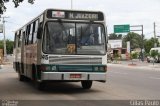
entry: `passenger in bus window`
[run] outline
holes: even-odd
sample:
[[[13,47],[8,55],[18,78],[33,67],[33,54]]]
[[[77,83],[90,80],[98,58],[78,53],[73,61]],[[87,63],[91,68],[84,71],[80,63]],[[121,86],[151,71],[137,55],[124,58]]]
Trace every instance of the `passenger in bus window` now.
[[[56,44],[55,40],[56,42],[55,37],[57,36],[50,36],[48,40],[49,42],[49,52],[53,53],[54,51],[55,53],[55,42]]]
[[[95,40],[94,38],[94,34],[92,34],[94,33],[90,34],[91,35],[86,37],[85,35],[81,40],[81,45],[93,45]]]
[[[94,34],[92,33],[89,38],[88,43],[89,45],[93,45],[94,43]]]
[[[69,33],[68,40],[68,44],[75,44],[75,37],[70,34]]]

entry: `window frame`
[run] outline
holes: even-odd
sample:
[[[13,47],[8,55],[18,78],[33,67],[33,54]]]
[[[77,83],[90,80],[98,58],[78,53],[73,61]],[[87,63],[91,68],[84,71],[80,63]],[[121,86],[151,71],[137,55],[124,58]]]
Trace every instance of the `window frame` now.
[[[106,36],[105,25],[103,23],[99,22],[94,22],[91,24],[98,24],[102,25],[104,32],[104,54],[77,54],[77,52],[74,54],[66,54],[68,53],[64,54],[52,53],[48,53],[44,52],[43,48],[44,42],[45,31],[43,32],[42,45],[42,51],[44,54],[48,54],[61,55],[105,55],[107,53],[106,46],[106,38],[105,34]],[[64,21],[61,23],[71,23],[75,24],[75,35],[76,41],[77,39],[77,25],[76,24],[81,24],[79,23],[84,24],[88,24],[91,22],[82,22],[68,21]],[[50,21],[46,21],[44,25],[44,30],[46,25],[48,22],[53,22],[58,23],[58,21],[48,20]],[[77,43],[75,43],[76,45],[76,50],[77,48]]]

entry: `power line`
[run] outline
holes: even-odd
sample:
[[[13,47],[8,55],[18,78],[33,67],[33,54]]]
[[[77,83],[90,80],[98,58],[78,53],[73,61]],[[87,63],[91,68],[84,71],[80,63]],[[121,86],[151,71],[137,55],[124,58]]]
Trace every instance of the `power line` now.
[[[17,25],[21,25],[13,22],[7,21],[5,22]]]
[[[147,32],[149,33],[145,33],[144,35],[152,34],[154,32]]]
[[[160,25],[155,24],[157,25],[155,26],[160,28]]]

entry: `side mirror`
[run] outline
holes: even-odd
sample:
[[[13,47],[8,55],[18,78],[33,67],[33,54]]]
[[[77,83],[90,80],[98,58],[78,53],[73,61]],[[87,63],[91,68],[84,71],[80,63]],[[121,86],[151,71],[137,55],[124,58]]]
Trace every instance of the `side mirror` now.
[[[42,29],[43,31],[42,27],[40,27],[38,28],[37,37],[39,39],[41,39],[42,35],[42,31],[43,33]]]

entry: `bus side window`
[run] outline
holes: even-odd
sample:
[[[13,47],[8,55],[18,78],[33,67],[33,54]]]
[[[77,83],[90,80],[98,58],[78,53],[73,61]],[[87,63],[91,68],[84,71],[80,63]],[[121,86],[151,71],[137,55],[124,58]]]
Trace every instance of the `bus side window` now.
[[[28,30],[28,27],[27,25],[25,36],[25,45],[27,45],[27,39],[28,35],[27,37]]]
[[[19,38],[18,43],[18,47],[21,47],[22,41],[22,30],[19,31],[19,37],[18,35]]]
[[[20,47],[20,41],[21,33],[20,35],[21,31],[18,31],[18,36],[17,34],[18,38],[18,47]]]
[[[30,27],[29,33],[28,44],[32,44],[33,43],[32,40],[33,33],[32,35],[33,29],[33,22],[30,26]]]
[[[29,39],[30,29],[30,25],[28,25],[27,28],[26,32],[26,36],[25,40],[26,40],[25,44],[28,45],[29,43]]]
[[[37,39],[37,35],[38,27],[38,23],[39,23],[37,19],[34,23],[33,38],[33,43],[36,43]]]
[[[17,46],[16,43],[17,45],[17,32],[15,33],[14,42],[14,48],[18,47]]]
[[[33,22],[32,33],[32,45],[33,43],[34,34],[35,28],[35,22]]]

